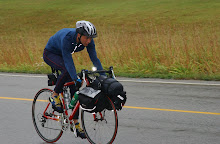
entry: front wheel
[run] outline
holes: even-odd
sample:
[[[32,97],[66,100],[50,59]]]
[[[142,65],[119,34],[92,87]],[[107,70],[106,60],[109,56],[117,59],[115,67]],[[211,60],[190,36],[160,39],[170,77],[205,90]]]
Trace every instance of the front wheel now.
[[[103,111],[95,113],[91,113],[82,110],[81,113],[82,126],[85,132],[86,136],[90,143],[95,144],[112,144],[116,136],[117,132],[118,125],[118,121],[117,112],[113,103],[108,96],[107,98],[106,96],[108,108],[103,110]]]
[[[45,141],[49,143],[52,143],[57,141],[58,140],[59,140],[63,133],[61,123],[58,119],[62,116],[61,115],[56,113],[53,109],[52,106],[49,101],[49,97],[50,97],[53,91],[50,89],[48,89],[44,88],[46,89],[41,89],[35,96],[32,106],[32,118],[34,126],[39,136]]]

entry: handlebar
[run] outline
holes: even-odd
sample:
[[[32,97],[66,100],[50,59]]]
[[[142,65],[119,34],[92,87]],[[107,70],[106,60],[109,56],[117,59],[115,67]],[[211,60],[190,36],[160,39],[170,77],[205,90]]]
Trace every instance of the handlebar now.
[[[115,77],[113,70],[113,67],[111,66],[110,65],[109,70],[102,70],[90,71],[83,69],[80,73],[76,74],[82,79],[84,76],[83,75],[87,76],[93,74],[99,73],[100,74],[104,73],[108,73],[110,77],[116,78]]]
[[[109,70],[100,70],[92,71],[84,70],[86,69],[81,70],[81,72],[77,74],[80,78],[81,80],[86,81],[87,78],[88,82],[92,82],[93,79],[92,79],[88,76],[94,74],[99,73],[99,74],[103,73],[107,73],[110,75],[108,76],[115,79],[115,76],[113,71],[113,67],[111,66],[110,65]],[[71,85],[74,85],[75,83],[75,81],[71,81],[73,82],[68,82],[64,84],[64,87]],[[78,88],[80,88],[79,86]]]

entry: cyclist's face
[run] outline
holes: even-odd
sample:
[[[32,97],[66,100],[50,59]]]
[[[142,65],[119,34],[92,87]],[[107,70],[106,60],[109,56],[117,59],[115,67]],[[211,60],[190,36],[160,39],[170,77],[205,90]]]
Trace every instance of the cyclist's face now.
[[[90,43],[92,39],[93,38],[89,37],[83,35],[81,38],[81,42],[84,46],[88,46],[89,42]]]

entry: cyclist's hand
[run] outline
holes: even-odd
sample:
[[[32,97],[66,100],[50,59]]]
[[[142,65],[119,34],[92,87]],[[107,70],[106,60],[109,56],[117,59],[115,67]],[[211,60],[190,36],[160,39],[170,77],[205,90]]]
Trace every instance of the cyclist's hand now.
[[[81,79],[77,79],[75,82],[76,90],[79,90],[80,86],[81,88],[82,80]]]

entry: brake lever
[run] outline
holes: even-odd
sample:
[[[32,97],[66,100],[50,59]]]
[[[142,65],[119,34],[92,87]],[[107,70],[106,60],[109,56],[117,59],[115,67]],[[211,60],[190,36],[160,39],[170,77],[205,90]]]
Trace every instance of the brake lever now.
[[[87,84],[86,79],[86,71],[84,69],[80,72],[82,73],[82,87],[81,85],[80,90],[84,88],[84,86],[85,88]]]
[[[111,77],[115,79],[116,79],[113,69],[113,66],[110,66],[109,69],[111,73]]]

